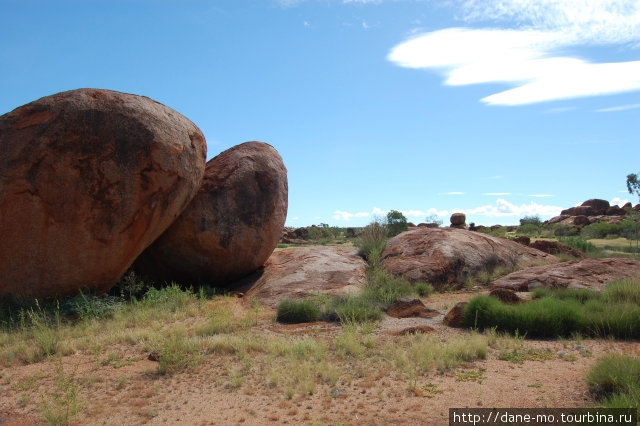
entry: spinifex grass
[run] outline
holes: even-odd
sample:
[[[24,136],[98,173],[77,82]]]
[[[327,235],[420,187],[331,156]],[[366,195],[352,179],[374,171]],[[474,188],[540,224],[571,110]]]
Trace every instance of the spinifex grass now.
[[[640,280],[613,282],[604,292],[600,293],[589,290],[537,290],[534,294],[535,300],[517,305],[508,305],[488,296],[478,296],[472,299],[465,309],[465,324],[470,327],[484,329],[496,327],[497,330],[523,334],[529,337],[538,337],[553,338],[561,336],[569,336],[575,333],[591,336],[603,337],[608,336],[625,339],[640,338]]]

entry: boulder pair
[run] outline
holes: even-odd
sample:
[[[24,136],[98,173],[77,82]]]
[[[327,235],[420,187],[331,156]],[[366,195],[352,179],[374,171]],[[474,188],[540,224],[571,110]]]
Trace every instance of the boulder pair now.
[[[232,148],[206,163],[206,141],[200,129],[183,115],[149,98],[101,89],[79,89],[45,97],[18,108],[0,117],[0,298],[27,299],[67,296],[82,290],[100,294],[109,290],[142,253],[138,266],[159,280],[177,280],[187,284],[201,282],[222,286],[250,273],[264,263],[277,244],[287,213],[287,182],[286,169],[277,151],[265,143],[249,142]]]

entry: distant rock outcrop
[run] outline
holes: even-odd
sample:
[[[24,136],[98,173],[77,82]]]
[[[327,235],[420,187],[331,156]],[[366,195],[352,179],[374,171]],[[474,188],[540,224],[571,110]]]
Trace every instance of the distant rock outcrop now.
[[[311,247],[298,247],[275,251],[260,270],[236,283],[238,289],[245,292],[245,299],[255,297],[264,305],[270,307],[276,307],[279,301],[286,298],[303,298],[323,294],[346,294],[359,291],[364,286],[366,274],[366,264],[362,258],[357,255],[357,249],[350,247],[324,246],[315,246]]]
[[[455,228],[464,229],[466,228],[466,215],[463,213],[453,213],[450,218],[451,227]]]
[[[527,247],[512,241],[471,231],[452,228],[418,228],[401,234],[389,240],[382,256],[382,266],[388,272],[406,279],[414,283],[420,281],[432,283],[435,287],[450,286],[461,286],[468,276],[483,271],[491,271],[499,266],[516,267],[523,267],[545,263],[554,263],[559,260],[551,255],[535,249]]]
[[[206,166],[205,176],[200,190],[184,212],[158,240],[153,243],[136,262],[136,268],[145,275],[166,282],[175,281],[183,283],[203,283],[225,286],[253,272],[263,265],[274,250],[281,236],[287,213],[288,199],[287,171],[280,156],[272,146],[258,142],[247,142],[231,148],[209,161]]]
[[[492,288],[505,288],[517,291],[530,291],[537,287],[560,288],[587,288],[597,290],[601,290],[614,280],[640,277],[640,261],[620,258],[605,258],[601,259],[587,258],[582,260],[565,262],[552,265],[546,265],[528,268],[511,273],[496,280],[492,283]]]
[[[624,217],[632,207],[629,202],[622,207],[615,205],[611,207],[608,201],[600,199],[591,199],[584,202],[579,206],[569,208],[562,210],[560,215],[552,218],[544,223],[551,224],[561,224],[567,226],[579,227],[588,225],[592,223],[603,221],[610,223],[620,223]],[[640,204],[632,208],[635,210],[640,208]]]
[[[204,136],[195,124],[174,110],[145,97],[99,89],[78,89],[45,97],[18,108],[0,117],[0,295],[20,299],[55,297],[70,295],[81,289],[99,293],[109,290],[143,250],[163,232],[185,208],[197,191],[204,172],[206,149]]]

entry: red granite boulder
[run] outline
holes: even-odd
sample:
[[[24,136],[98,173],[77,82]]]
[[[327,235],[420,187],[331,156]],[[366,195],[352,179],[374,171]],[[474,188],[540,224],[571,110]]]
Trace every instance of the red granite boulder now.
[[[279,154],[271,145],[259,142],[248,142],[231,148],[209,161],[206,166],[205,176],[200,190],[184,212],[160,238],[143,253],[136,263],[136,270],[159,281],[226,286],[254,271],[264,264],[274,250],[282,234],[287,212],[288,200],[287,171]]]
[[[169,227],[196,194],[204,172],[206,153],[205,139],[198,127],[179,113],[146,97],[98,89],[79,89],[45,97],[16,109],[0,117],[0,295],[20,299],[55,297],[73,294],[81,289],[101,293],[110,289],[141,252]]]
[[[446,286],[459,287],[463,285],[467,277],[485,271],[490,272],[499,267],[525,267],[538,264],[559,262],[556,257],[538,250],[517,243],[513,241],[471,231],[453,228],[417,228],[401,234],[389,240],[381,257],[384,270],[394,275],[402,277],[413,283],[420,281],[431,283],[437,288]]]

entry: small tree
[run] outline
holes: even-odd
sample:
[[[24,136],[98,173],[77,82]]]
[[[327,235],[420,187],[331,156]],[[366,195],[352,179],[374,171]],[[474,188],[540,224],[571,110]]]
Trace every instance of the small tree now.
[[[539,216],[535,215],[536,216],[526,216],[520,219],[520,225],[526,225],[530,224],[531,225],[539,226],[543,223],[542,222]]]
[[[407,218],[399,211],[395,210],[391,210],[387,215],[387,223],[388,235],[391,237],[395,236],[404,231],[408,230],[408,225]]]
[[[637,174],[632,173],[632,174],[627,175],[626,185],[627,185],[628,192],[631,194],[636,193],[634,194],[638,195],[640,201],[640,182]]]
[[[430,214],[432,215],[427,216],[425,220],[426,223],[431,224],[437,225],[438,227],[442,225],[443,221],[435,214]]]

